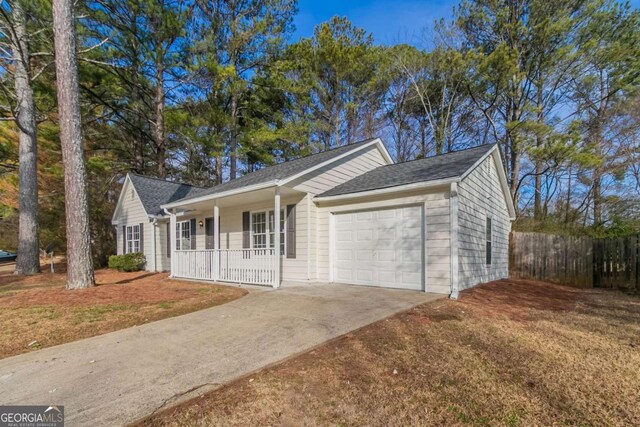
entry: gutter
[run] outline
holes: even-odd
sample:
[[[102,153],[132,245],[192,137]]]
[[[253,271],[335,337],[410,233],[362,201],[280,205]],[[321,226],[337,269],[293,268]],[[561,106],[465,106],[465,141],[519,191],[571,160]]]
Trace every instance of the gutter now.
[[[459,182],[461,177],[454,177],[445,179],[407,184],[390,187],[364,191],[337,195],[333,196],[317,196],[313,198],[313,201],[318,203],[327,202],[347,200],[380,195],[384,195],[394,193],[410,191],[419,189],[432,188],[448,185]]]
[[[166,213],[168,209],[178,207],[187,204],[196,203],[204,201],[214,200],[220,198],[244,193],[257,190],[264,189],[280,185],[280,180],[275,180],[264,183],[251,186],[243,187],[233,190],[225,191],[197,197],[191,199],[187,199],[166,204],[160,206]]]

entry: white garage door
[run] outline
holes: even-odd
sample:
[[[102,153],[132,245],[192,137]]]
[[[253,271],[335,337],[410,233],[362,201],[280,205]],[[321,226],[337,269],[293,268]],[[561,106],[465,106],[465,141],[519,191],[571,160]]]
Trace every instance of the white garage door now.
[[[339,283],[422,290],[423,253],[422,206],[411,206],[394,208],[343,213],[336,213],[334,218],[333,281]]]

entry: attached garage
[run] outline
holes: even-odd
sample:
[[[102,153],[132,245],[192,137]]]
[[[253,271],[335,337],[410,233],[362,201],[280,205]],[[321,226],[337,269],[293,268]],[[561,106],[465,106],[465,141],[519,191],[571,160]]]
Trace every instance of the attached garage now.
[[[338,283],[419,290],[424,289],[424,252],[423,205],[415,205],[346,212],[333,213],[333,239],[335,247],[333,251],[333,281]]]
[[[318,280],[323,282],[415,290],[447,294],[456,299],[459,290],[508,276],[508,237],[514,212],[499,153],[495,146],[482,146],[470,149],[403,163],[378,167],[314,197],[315,219],[317,258],[316,270]]]

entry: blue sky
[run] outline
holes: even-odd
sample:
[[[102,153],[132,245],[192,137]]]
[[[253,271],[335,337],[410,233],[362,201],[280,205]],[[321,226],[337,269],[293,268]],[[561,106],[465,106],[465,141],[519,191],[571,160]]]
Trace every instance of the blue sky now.
[[[357,26],[361,27],[373,34],[376,42],[383,44],[393,44],[399,42],[413,42],[415,38],[420,38],[423,28],[432,24],[435,19],[451,16],[453,7],[459,1],[442,0],[316,0],[298,0],[299,11],[294,21],[296,31],[293,38],[308,37],[312,35],[314,26],[328,20],[334,15],[345,16]]]
[[[422,30],[431,26],[434,20],[444,17],[449,19],[452,15],[452,9],[460,1],[446,0],[298,0],[299,12],[294,21],[296,28],[293,38],[295,40],[301,37],[308,37],[312,35],[314,26],[328,20],[334,15],[345,16],[351,20],[354,24],[372,33],[377,43],[386,44],[393,44],[399,42],[409,42],[420,45]],[[640,7],[640,0],[631,0],[631,5],[636,8]]]

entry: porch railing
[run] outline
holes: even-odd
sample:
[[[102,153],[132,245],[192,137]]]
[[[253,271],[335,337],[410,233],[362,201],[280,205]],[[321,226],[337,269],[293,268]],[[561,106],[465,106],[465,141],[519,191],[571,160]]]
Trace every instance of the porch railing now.
[[[205,280],[216,280],[230,282],[264,285],[274,285],[276,278],[276,266],[277,260],[274,249],[247,249],[229,250],[224,249],[220,250],[182,250],[173,252],[175,257],[173,265],[172,275],[176,277]]]

